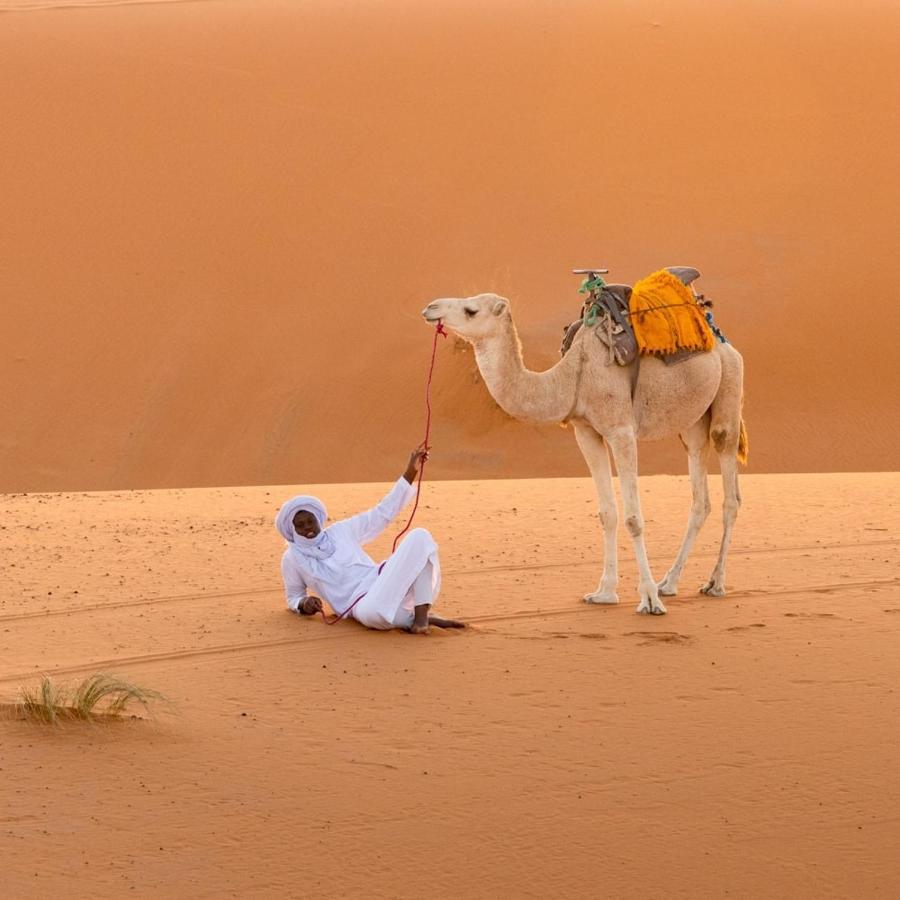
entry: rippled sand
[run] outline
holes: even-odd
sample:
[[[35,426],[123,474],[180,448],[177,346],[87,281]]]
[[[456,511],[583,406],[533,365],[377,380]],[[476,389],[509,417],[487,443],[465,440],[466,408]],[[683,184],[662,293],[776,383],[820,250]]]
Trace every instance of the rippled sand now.
[[[69,889],[75,872],[82,896],[403,897],[887,897],[900,887],[898,803],[900,584],[895,567],[900,530],[900,477],[869,475],[748,476],[729,569],[730,597],[716,601],[694,593],[713,565],[719,533],[718,510],[710,517],[666,618],[636,616],[635,568],[624,534],[619,607],[586,607],[579,598],[597,585],[600,544],[592,485],[585,479],[428,483],[416,523],[430,528],[440,542],[445,578],[438,609],[469,620],[471,630],[422,638],[296,618],[284,610],[277,570],[281,546],[270,519],[290,487],[4,497],[3,596],[0,600],[0,702],[45,671],[62,680],[104,669],[167,693],[181,714],[112,728],[66,726],[53,734],[16,722],[0,722],[0,847],[8,896],[45,897]],[[660,576],[675,554],[687,511],[687,480],[663,476],[642,482],[651,563]],[[314,485],[335,517],[374,503],[387,485]],[[372,547],[375,558],[388,551],[394,527]]]

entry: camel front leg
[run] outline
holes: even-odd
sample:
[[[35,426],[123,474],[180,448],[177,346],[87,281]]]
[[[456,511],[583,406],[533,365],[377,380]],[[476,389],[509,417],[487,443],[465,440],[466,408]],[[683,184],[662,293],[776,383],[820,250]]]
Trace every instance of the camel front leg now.
[[[618,580],[617,561],[617,512],[608,451],[602,439],[594,429],[586,425],[573,422],[577,442],[592,474],[598,498],[599,517],[604,535],[604,560],[602,576],[596,591],[583,597],[584,602],[598,604],[618,604],[616,589]]]
[[[687,450],[692,493],[692,503],[687,528],[677,558],[659,586],[659,593],[664,596],[673,596],[677,594],[679,580],[696,537],[709,514],[711,509],[709,497],[707,461],[709,445],[709,418],[705,415],[701,420],[681,435],[682,439]]]
[[[662,615],[668,612],[659,597],[658,587],[650,570],[643,534],[644,524],[640,506],[637,476],[637,442],[633,430],[623,428],[610,433],[606,438],[612,452],[620,482],[623,508],[626,526],[632,537],[639,573],[639,591],[640,601],[636,611],[642,614]]]

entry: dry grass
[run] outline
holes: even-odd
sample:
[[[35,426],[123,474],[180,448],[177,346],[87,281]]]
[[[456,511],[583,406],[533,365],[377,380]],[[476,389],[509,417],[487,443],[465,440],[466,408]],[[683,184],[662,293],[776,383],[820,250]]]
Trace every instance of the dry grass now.
[[[20,698],[15,705],[18,717],[42,724],[57,724],[62,720],[99,721],[119,718],[131,704],[138,704],[149,712],[151,704],[160,703],[170,705],[164,696],[156,691],[136,685],[110,674],[96,673],[75,686],[56,685],[47,675],[43,677],[37,688],[22,687],[20,691]]]
[[[38,688],[22,688],[20,692],[21,698],[17,705],[18,709],[24,718],[46,724],[57,724],[61,714],[66,710],[66,693],[64,689],[54,684],[49,677],[43,677]]]

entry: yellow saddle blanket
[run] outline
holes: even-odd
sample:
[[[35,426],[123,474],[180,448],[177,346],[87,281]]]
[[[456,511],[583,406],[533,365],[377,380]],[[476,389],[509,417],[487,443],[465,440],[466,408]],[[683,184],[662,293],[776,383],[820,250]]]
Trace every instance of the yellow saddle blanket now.
[[[630,316],[639,352],[643,354],[666,355],[682,351],[708,351],[714,348],[714,336],[692,291],[675,276],[665,270],[659,270],[634,284],[629,304]]]

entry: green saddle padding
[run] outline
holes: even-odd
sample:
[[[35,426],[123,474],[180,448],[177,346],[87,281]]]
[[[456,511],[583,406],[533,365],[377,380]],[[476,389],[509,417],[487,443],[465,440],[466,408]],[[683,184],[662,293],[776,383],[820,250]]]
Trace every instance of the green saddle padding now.
[[[588,293],[592,294],[596,291],[600,291],[607,284],[601,276],[598,275],[593,278],[586,278],[582,283],[579,289],[580,294]],[[590,327],[596,324],[600,311],[600,304],[595,300],[588,310],[585,317],[585,325]]]

